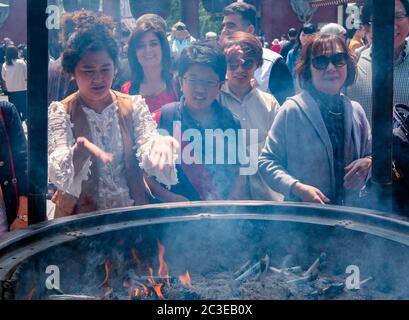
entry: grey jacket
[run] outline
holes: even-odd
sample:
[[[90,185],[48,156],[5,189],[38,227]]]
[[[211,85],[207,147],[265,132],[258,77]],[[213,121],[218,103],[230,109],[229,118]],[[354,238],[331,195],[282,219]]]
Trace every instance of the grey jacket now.
[[[264,180],[275,190],[283,194],[287,200],[296,200],[291,193],[291,188],[295,182],[299,181],[303,183],[317,187],[330,199],[335,196],[335,181],[333,151],[330,139],[318,105],[307,91],[302,91],[301,93],[288,99],[280,109],[269,132],[266,142],[258,161],[259,169]],[[345,162],[348,164],[357,159],[371,156],[371,136],[370,127],[364,111],[358,103],[350,100],[343,95],[345,106]]]

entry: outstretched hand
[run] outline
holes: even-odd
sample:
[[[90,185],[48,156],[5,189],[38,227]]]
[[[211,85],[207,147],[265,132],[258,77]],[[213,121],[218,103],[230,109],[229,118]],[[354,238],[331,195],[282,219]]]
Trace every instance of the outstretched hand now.
[[[354,161],[348,165],[345,169],[344,183],[344,187],[349,190],[358,190],[363,187],[365,183],[373,161],[369,158],[362,158]]]
[[[178,153],[180,146],[176,139],[170,136],[158,136],[155,140],[152,146],[151,151],[149,155],[150,160],[153,168],[158,170],[163,171],[173,170],[175,162],[174,161],[174,155]]]
[[[320,203],[322,204],[329,203],[330,201],[319,189],[310,185],[305,184],[298,182],[297,182],[293,185],[292,189],[292,193],[299,198],[304,202]]]
[[[243,60],[244,54],[244,53],[240,46],[238,45],[234,45],[230,47],[223,50],[226,57],[227,63],[232,64],[243,64],[244,62],[244,58]]]
[[[83,137],[78,137],[77,140],[77,146],[81,148],[84,148],[94,156],[99,159],[105,164],[110,164],[113,160],[113,155],[110,153],[106,152],[96,145],[88,140],[87,138]]]

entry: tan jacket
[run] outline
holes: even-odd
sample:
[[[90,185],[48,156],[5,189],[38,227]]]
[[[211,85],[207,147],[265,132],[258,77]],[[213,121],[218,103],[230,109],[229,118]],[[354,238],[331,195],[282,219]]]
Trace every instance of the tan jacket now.
[[[143,178],[143,172],[139,166],[135,151],[133,150],[134,142],[134,131],[132,117],[133,106],[132,105],[132,98],[128,95],[115,91],[111,91],[117,100],[119,111],[119,123],[124,149],[124,153],[126,176],[131,198],[135,201],[135,205],[140,205],[149,203],[148,194]],[[97,192],[97,187],[98,171],[96,166],[92,165],[90,169],[91,173],[87,180],[82,182],[82,190],[79,199],[58,189],[51,200],[56,204],[55,213],[55,218],[98,210],[94,196]],[[78,91],[61,101],[66,111],[70,115],[70,119],[73,125],[73,134],[75,139],[81,136],[86,138],[92,142],[92,136],[85,112],[83,110],[78,98]],[[73,157],[74,167],[76,175],[84,165],[89,156],[87,152],[82,149],[75,149]],[[92,159],[92,164],[96,163],[95,159]]]

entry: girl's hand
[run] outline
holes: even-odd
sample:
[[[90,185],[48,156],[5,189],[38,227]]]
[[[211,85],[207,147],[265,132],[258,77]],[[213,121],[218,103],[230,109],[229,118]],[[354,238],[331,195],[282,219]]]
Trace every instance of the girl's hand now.
[[[19,199],[19,206],[16,219],[15,219],[10,228],[10,231],[13,231],[17,229],[26,228],[28,225],[28,200],[27,196],[20,196]]]
[[[108,164],[112,162],[113,160],[113,155],[110,153],[106,152],[93,143],[88,140],[87,138],[83,137],[78,137],[77,140],[77,146],[80,148],[84,148],[90,153],[97,158],[101,160],[104,164]]]
[[[158,136],[155,140],[152,146],[149,158],[153,167],[162,171],[173,170],[174,166],[174,155],[178,153],[180,146],[176,139],[170,136]]]
[[[230,47],[223,50],[226,57],[226,60],[228,64],[243,64],[244,62],[243,56],[244,58],[244,53],[240,46],[238,45],[234,45]]]

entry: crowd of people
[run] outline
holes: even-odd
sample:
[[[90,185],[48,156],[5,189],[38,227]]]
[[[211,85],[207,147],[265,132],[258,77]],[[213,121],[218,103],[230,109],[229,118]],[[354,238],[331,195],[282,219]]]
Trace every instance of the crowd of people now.
[[[83,11],[66,14],[61,21],[62,54],[49,64],[48,131],[49,182],[57,189],[51,200],[55,203],[55,218],[99,210],[152,203],[209,200],[256,200],[295,201],[364,207],[366,203],[361,198],[363,188],[370,183],[372,162],[371,111],[371,37],[372,6],[367,3],[362,12],[362,28],[351,34],[335,22],[318,28],[312,24],[305,24],[297,31],[294,27],[268,48],[256,36],[256,9],[246,2],[235,2],[225,7],[221,33],[208,32],[203,40],[193,38],[184,22],[178,22],[169,29],[164,19],[155,14],[146,14],[137,19],[134,29],[129,31],[126,43],[119,41],[112,19],[101,14]],[[0,174],[0,233],[27,225],[27,187],[26,144],[20,121],[26,121],[26,63],[13,45],[7,47],[1,74],[11,103],[0,103],[0,137],[8,144],[1,144],[0,166],[5,166],[7,174]],[[395,0],[395,65],[394,104],[409,105],[409,95],[406,84],[409,67],[407,38],[409,33],[409,0]],[[399,192],[407,191],[406,174],[408,167],[409,132],[402,123],[394,129],[395,158],[400,173]],[[408,216],[409,198],[401,195],[398,200],[397,212]]]

